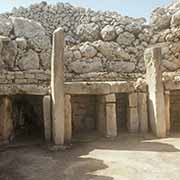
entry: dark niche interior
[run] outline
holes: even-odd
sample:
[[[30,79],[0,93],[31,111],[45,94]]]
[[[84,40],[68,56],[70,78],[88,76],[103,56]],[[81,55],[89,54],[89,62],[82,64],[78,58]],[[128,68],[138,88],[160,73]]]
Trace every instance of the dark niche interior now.
[[[44,128],[43,119],[43,113],[42,96],[28,95],[17,95],[12,97],[13,101],[13,117],[14,135],[14,139],[18,141],[19,140],[28,140],[26,139],[32,140],[43,139],[43,132]]]

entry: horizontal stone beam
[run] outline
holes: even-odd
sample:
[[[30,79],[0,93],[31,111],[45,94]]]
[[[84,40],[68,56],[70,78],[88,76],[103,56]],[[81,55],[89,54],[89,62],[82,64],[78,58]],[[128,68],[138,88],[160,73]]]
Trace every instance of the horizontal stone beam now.
[[[11,84],[7,85],[8,84],[4,85],[0,85],[0,95],[12,95],[21,94],[38,95],[47,95],[49,94],[49,90],[48,86],[38,85],[34,84],[30,85],[31,84],[27,85],[9,85]]]

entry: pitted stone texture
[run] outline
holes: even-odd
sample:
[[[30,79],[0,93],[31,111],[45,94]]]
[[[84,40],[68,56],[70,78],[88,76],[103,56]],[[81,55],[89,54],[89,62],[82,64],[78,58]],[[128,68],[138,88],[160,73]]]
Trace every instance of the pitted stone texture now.
[[[38,55],[35,51],[31,50],[30,50],[24,54],[22,58],[18,60],[17,65],[20,69],[21,70],[26,70],[39,69],[39,59]]]
[[[14,32],[16,37],[22,37],[27,38],[30,45],[31,46],[36,49],[47,49],[51,47],[50,44],[50,40],[48,36],[46,36],[45,31],[45,30],[42,26],[42,25],[37,22],[36,22],[33,20],[26,19],[21,17],[10,17],[11,21],[12,20],[14,27]]]
[[[100,40],[98,41],[93,43],[93,44],[102,54],[103,55],[108,59],[111,60],[111,59],[114,60],[126,60],[130,59],[130,57],[128,53],[115,42],[104,42]]]
[[[82,55],[83,56],[87,58],[91,58],[95,56],[97,54],[97,50],[89,43],[88,42],[84,43],[81,47],[80,45],[80,48],[79,48]]]
[[[130,62],[122,61],[110,61],[108,65],[107,64],[107,69],[110,71],[119,72],[124,73],[122,72],[131,73],[135,70],[135,64]]]
[[[127,46],[132,45],[133,41],[135,41],[135,36],[132,34],[128,32],[123,32],[125,33],[120,34],[117,39],[117,43],[120,45],[124,45]]]
[[[2,35],[6,36],[10,35],[11,30],[12,32],[13,26],[11,20],[6,17],[7,16],[0,15],[0,35]]]
[[[104,41],[110,41],[115,39],[116,38],[116,34],[114,26],[108,25],[104,27],[101,31],[101,35]]]
[[[3,48],[1,54],[3,63],[1,64],[4,64],[6,69],[13,69],[15,63],[15,59],[17,54],[17,45],[15,41],[11,41],[3,43]]]
[[[74,62],[69,65],[69,69],[74,72],[77,73],[81,74],[82,73],[97,72],[99,72],[103,70],[103,67],[100,59],[96,58],[97,59],[90,59],[86,60],[84,59],[78,60]]]
[[[91,24],[80,24],[77,28],[77,34],[82,41],[91,41],[91,42],[99,39],[99,27],[98,25],[94,23],[89,23]]]

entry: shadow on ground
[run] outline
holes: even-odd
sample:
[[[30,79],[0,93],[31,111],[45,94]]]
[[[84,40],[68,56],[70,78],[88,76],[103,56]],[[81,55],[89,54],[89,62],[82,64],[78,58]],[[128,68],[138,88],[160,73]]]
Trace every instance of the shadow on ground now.
[[[130,162],[136,162],[136,158],[142,158],[142,163],[148,163],[149,154],[152,156],[153,163],[158,163],[159,156],[163,156],[163,153],[173,156],[180,152],[180,143],[179,143],[180,134],[175,134],[170,137],[170,140],[154,139],[152,135],[139,136],[141,135],[120,134],[116,139],[106,139],[101,137],[97,137],[97,135],[83,136],[75,139],[72,148],[66,151],[53,152],[48,150],[46,145],[42,144],[38,145],[33,145],[17,148],[10,148],[0,152],[0,180],[50,180],[48,179],[58,180],[115,180],[118,173],[112,174],[115,172],[108,170],[116,164],[116,171],[121,168],[122,168],[125,156],[127,155],[127,161],[129,157]],[[172,163],[176,166],[176,163],[180,163],[180,158],[177,162],[177,155],[175,160],[171,159]],[[96,158],[96,149],[102,158]],[[116,153],[114,158],[113,156],[114,151],[117,153],[117,162],[116,159]],[[117,166],[121,161],[122,163],[120,167]],[[105,151],[109,153],[105,154],[103,159],[103,155]],[[89,155],[93,152],[94,156]],[[141,163],[141,159],[139,159],[139,163]],[[111,158],[111,151],[113,152]],[[124,163],[127,167],[128,164]],[[147,159],[147,162],[143,161]],[[168,159],[164,159],[168,161]]]

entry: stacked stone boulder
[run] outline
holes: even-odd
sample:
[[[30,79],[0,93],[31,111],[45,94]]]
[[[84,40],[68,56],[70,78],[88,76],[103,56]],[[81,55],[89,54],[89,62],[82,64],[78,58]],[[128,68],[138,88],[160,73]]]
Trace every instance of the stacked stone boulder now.
[[[73,6],[69,4],[59,3],[55,5],[49,5],[45,2],[32,5],[28,8],[21,7],[18,9],[14,8],[12,12],[5,15],[10,16],[22,17],[37,21],[43,26],[46,35],[51,39],[53,31],[57,28],[60,27],[64,28],[66,45],[65,50],[65,76],[67,81],[92,80],[113,80],[136,79],[143,76],[141,75],[145,72],[145,68],[143,58],[143,53],[150,41],[152,34],[149,27],[145,23],[145,18],[134,18],[122,16],[116,12],[102,12]],[[39,58],[46,59],[40,63],[47,67],[48,65],[47,60],[50,54],[48,50],[43,50]],[[37,44],[33,43],[35,46],[39,46]],[[44,65],[43,62],[46,62]]]
[[[164,7],[158,8],[153,11],[151,18],[151,24],[150,24],[153,29],[153,33],[154,35],[152,39],[151,44],[158,44],[158,46],[162,47],[163,58],[162,63],[163,63],[164,71],[167,72],[179,71],[180,67],[179,55],[180,51],[180,2],[178,1],[174,1],[174,2]]]

